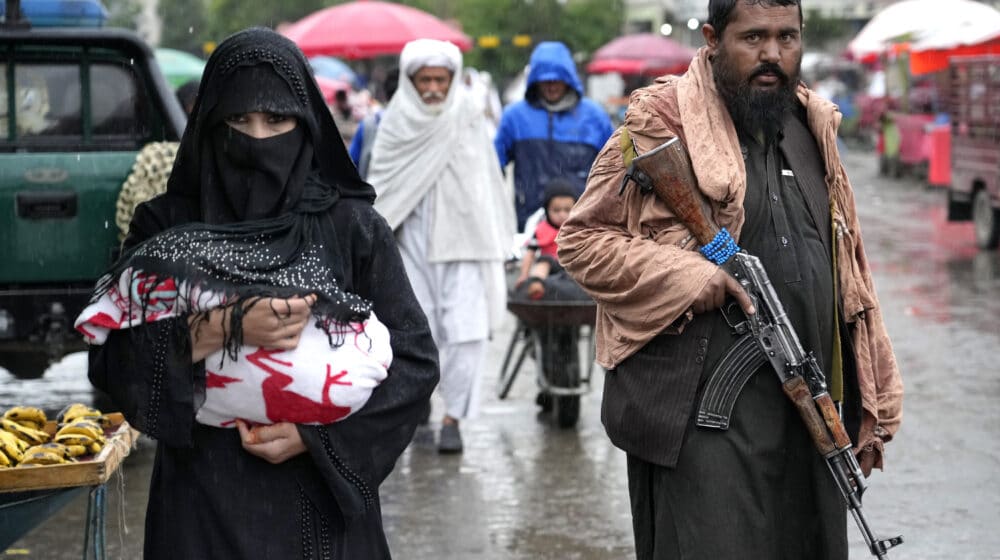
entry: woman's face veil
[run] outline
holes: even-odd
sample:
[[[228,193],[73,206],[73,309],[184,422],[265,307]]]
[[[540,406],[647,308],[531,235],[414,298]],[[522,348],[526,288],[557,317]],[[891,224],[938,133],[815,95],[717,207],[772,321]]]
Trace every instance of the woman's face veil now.
[[[308,62],[294,43],[269,29],[253,28],[235,34],[223,41],[207,62],[194,109],[188,123],[168,185],[168,193],[185,198],[198,206],[201,220],[208,223],[227,223],[273,217],[292,210],[301,199],[305,180],[310,174],[341,196],[374,199],[374,190],[360,179],[313,78]],[[255,139],[225,125],[225,117],[253,111],[295,116],[298,124],[292,132],[265,139]]]

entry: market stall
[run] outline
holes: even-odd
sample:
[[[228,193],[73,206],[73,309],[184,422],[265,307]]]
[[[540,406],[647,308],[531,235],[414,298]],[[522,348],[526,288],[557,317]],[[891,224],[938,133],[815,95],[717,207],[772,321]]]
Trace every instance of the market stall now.
[[[13,410],[30,407],[15,407],[4,415],[0,438],[0,452],[3,456],[0,469],[0,550],[4,550],[83,493],[88,492],[88,508],[83,531],[83,558],[105,559],[106,484],[130,452],[140,434],[128,424],[119,412],[89,417],[77,417],[46,420],[42,423],[18,422]]]

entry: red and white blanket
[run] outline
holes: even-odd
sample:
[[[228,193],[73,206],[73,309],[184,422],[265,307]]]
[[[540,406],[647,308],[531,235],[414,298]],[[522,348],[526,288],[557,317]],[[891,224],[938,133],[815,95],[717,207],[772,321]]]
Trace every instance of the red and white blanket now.
[[[292,350],[275,350],[243,345],[235,361],[219,351],[206,358],[206,399],[196,416],[199,423],[221,427],[234,427],[236,418],[263,424],[282,422],[310,424],[326,424],[339,421],[362,408],[378,385],[386,378],[392,355],[388,330],[373,313],[361,324],[344,324],[333,322],[321,327],[312,323],[304,330],[298,346]],[[103,345],[111,330],[122,330],[148,322],[207,311],[222,304],[222,298],[168,278],[163,280],[131,269],[120,275],[119,282],[84,310],[74,324],[90,344]],[[343,344],[331,347],[329,335]],[[144,311],[141,301],[147,301]]]

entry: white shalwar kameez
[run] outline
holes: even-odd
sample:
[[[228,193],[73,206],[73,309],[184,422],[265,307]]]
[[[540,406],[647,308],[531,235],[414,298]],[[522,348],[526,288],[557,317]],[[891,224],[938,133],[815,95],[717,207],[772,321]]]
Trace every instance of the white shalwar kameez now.
[[[397,231],[397,240],[405,267],[417,299],[426,315],[439,350],[440,372],[439,390],[446,407],[445,414],[456,419],[474,417],[477,411],[481,374],[489,333],[486,287],[482,278],[482,263],[475,261],[428,262],[427,256],[432,204],[429,194],[418,205]]]
[[[377,192],[375,207],[397,233],[397,240],[410,282],[430,324],[439,351],[440,377],[439,391],[445,402],[446,415],[460,420],[476,414],[479,384],[489,335],[504,314],[505,286],[503,262],[515,230],[512,192],[504,181],[483,111],[461,83],[461,54],[453,44],[425,39],[409,42],[400,56],[400,67],[404,72],[399,88],[387,107],[374,144],[368,179]],[[423,101],[408,76],[423,66],[446,67],[454,75],[445,101],[431,106]]]

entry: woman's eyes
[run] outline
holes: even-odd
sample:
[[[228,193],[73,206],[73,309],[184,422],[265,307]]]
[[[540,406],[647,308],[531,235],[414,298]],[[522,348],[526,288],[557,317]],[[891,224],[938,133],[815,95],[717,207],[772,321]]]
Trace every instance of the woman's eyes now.
[[[234,114],[236,115],[231,115],[225,118],[225,122],[228,124],[248,124],[251,118],[248,114]],[[269,124],[279,124],[285,122],[291,118],[293,118],[287,115],[265,113],[265,121]]]

